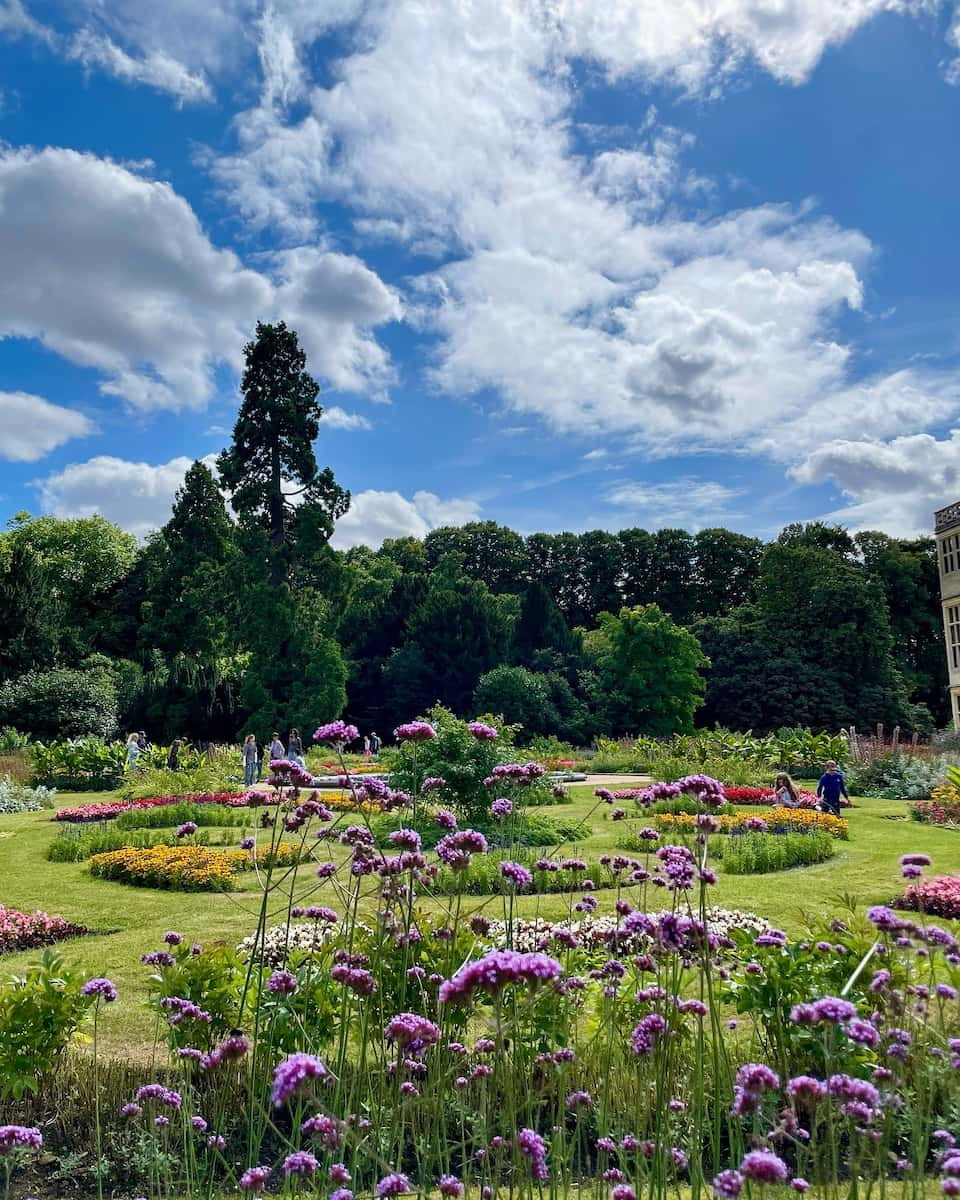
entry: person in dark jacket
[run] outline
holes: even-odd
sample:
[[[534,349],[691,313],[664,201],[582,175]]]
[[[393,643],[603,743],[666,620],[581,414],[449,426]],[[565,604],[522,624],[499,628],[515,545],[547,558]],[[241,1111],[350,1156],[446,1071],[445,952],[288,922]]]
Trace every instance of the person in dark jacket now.
[[[167,768],[170,770],[179,770],[179,755],[181,744],[180,738],[175,738],[170,745],[167,756]]]
[[[841,805],[840,796],[849,799],[844,778],[835,761],[831,760],[825,764],[825,771],[818,782],[817,795],[821,800],[822,809],[836,816],[840,815]]]

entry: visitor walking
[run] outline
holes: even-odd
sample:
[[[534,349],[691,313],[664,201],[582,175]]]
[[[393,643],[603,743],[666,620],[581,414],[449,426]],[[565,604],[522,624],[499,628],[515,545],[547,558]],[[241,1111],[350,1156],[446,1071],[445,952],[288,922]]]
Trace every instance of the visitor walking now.
[[[285,759],[286,754],[285,749],[278,733],[274,732],[271,736],[271,743],[269,749],[270,761]]]
[[[171,743],[168,751],[166,763],[167,769],[175,771],[179,769],[179,755],[181,744],[180,738],[175,738]]]
[[[781,773],[775,777],[773,803],[777,806],[789,808],[796,808],[799,804],[799,793],[789,774]]]
[[[246,736],[242,748],[242,760],[244,771],[244,787],[250,787],[259,777],[258,765],[259,761],[259,751],[255,735],[251,733]]]
[[[294,728],[289,731],[288,739],[287,754],[288,759],[294,762],[300,767],[305,769],[305,763],[303,755],[303,747],[301,738],[297,729]]]
[[[369,735],[365,735],[363,741],[363,753],[365,759],[370,759],[372,752],[371,739]]]
[[[380,748],[381,742],[378,734],[374,731],[370,736],[369,743],[370,741],[370,749],[372,757],[376,759]]]
[[[260,782],[262,778],[262,774],[265,751],[265,744],[259,739],[255,739],[256,751],[256,782]]]
[[[138,735],[135,733],[131,733],[128,738],[126,753],[126,768],[128,772],[134,772],[137,768],[138,762],[140,755],[140,749],[138,741]]]
[[[137,735],[137,743],[139,751],[142,753],[146,751],[148,747],[146,736],[144,731],[140,731]]]
[[[820,778],[817,788],[817,796],[821,798],[821,809],[839,817],[841,808],[840,796],[849,799],[845,784],[844,778],[835,761],[831,760],[825,764],[825,772]]]

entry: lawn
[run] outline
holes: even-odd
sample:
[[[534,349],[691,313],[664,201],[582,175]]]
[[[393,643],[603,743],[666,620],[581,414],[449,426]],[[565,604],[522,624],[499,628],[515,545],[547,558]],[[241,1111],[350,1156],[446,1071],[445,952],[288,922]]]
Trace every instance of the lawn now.
[[[86,863],[50,863],[45,851],[58,829],[49,812],[0,817],[0,903],[26,912],[39,908],[86,924],[95,934],[61,944],[64,960],[91,975],[107,975],[116,982],[122,999],[105,1011],[101,1029],[102,1046],[109,1053],[144,1059],[153,1052],[153,1020],[144,1005],[148,969],[139,962],[142,952],[159,948],[163,934],[173,928],[193,942],[234,944],[255,930],[260,899],[252,874],[243,877],[246,890],[229,893],[173,893],[92,879]],[[804,912],[822,915],[835,910],[837,896],[852,896],[862,905],[888,902],[902,891],[897,858],[908,850],[931,854],[936,874],[960,874],[960,832],[908,822],[904,803],[866,799],[845,814],[850,822],[850,841],[838,843],[836,857],[826,864],[758,876],[722,876],[712,892],[713,904],[758,912],[790,931],[800,929]],[[610,810],[596,801],[590,788],[571,788],[574,803],[538,811],[568,818],[590,816],[593,835],[575,848],[589,860],[615,848],[624,826],[605,819]],[[521,914],[557,918],[567,913],[577,896],[524,897]],[[309,890],[311,903],[338,903],[333,884],[326,883],[321,893],[311,871],[301,871],[304,898]],[[37,955],[33,952],[3,957],[3,973],[16,973]],[[501,899],[470,898],[471,909],[482,909],[495,917],[501,912]],[[58,807],[105,798],[89,793],[82,796],[58,795]],[[610,909],[609,893],[597,892],[601,913]]]

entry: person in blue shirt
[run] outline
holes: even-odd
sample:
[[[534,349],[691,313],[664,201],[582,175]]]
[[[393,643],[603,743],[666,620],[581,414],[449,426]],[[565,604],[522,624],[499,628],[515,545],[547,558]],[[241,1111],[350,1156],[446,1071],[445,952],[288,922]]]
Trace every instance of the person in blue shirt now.
[[[817,788],[817,796],[821,798],[822,806],[825,811],[831,812],[834,816],[839,816],[841,808],[840,797],[849,798],[846,788],[844,778],[835,761],[831,760],[825,764],[825,772],[819,780]]]

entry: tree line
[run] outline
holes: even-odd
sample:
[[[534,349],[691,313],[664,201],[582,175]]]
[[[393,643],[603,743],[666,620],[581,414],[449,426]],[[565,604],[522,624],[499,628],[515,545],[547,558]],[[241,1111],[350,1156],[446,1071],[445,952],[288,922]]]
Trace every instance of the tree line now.
[[[0,537],[0,721],[43,737],[144,727],[157,738],[231,740],[248,730],[260,735],[344,714],[363,729],[384,732],[439,700],[458,713],[499,712],[530,735],[553,733],[582,744],[599,735],[662,734],[715,723],[762,732],[799,724],[820,728],[887,723],[923,733],[949,720],[935,544],[814,523],[788,526],[770,543],[724,529],[521,534],[489,520],[337,552],[329,540],[351,499],[314,455],[322,410],[296,334],[283,324],[261,325],[245,352],[242,399],[231,444],[217,460],[218,478],[200,461],[189,468],[168,522],[142,544],[100,516],[67,520],[18,514]]]

